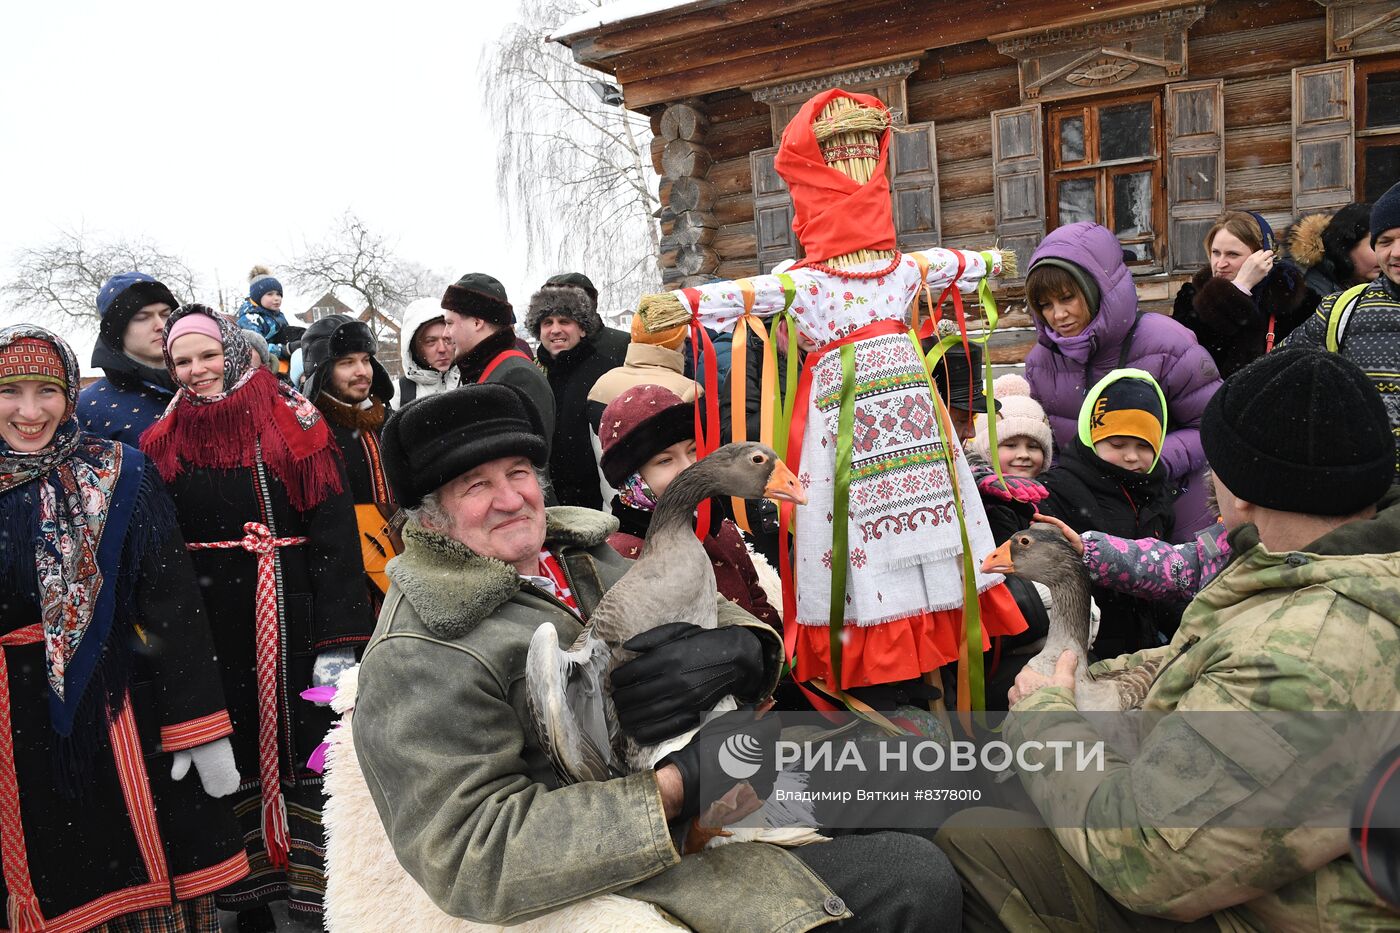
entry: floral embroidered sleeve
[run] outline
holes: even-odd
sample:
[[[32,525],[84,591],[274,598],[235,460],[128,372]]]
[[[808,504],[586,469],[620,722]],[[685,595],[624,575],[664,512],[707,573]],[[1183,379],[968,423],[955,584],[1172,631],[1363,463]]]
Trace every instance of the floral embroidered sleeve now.
[[[975,290],[983,279],[989,276],[1000,276],[1004,270],[1003,253],[999,250],[989,250],[985,253],[968,250],[957,250],[941,248],[934,248],[916,253],[929,263],[925,281],[931,288],[940,290],[947,287],[958,269],[959,256],[963,263],[962,275],[958,278],[958,290],[967,293]],[[992,260],[989,268],[988,257]]]
[[[1175,546],[1154,538],[1131,540],[1093,531],[1083,533],[1084,562],[1094,583],[1117,591],[1152,600],[1190,599],[1222,569],[1231,554],[1223,524],[1217,524],[1198,532],[1194,540]]]
[[[964,292],[974,291],[985,276],[1002,274],[1002,254],[937,248],[904,256],[894,263],[877,260],[856,267],[854,277],[832,275],[820,268],[798,268],[784,275],[761,275],[742,280],[716,282],[672,292],[683,307],[694,307],[689,296],[698,296],[698,316],[703,325],[723,331],[730,330],[745,308],[745,294],[739,283],[748,281],[753,293],[752,313],[760,317],[773,316],[787,305],[785,287],[792,290],[791,311],[806,318],[811,332],[827,339],[833,335],[822,325],[832,323],[831,331],[838,335],[846,326],[867,323],[871,319],[896,318],[905,313],[919,286],[916,255],[927,261],[926,281],[931,290],[941,291],[957,278],[958,288]],[[987,256],[993,260],[989,268]]]

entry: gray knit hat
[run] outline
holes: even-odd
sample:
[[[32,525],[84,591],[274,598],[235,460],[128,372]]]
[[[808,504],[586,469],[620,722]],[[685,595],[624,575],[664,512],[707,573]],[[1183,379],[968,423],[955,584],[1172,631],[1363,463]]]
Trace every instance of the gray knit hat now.
[[[577,286],[547,286],[532,294],[526,316],[525,324],[530,333],[538,339],[543,319],[550,316],[566,316],[578,322],[586,338],[591,338],[603,329],[603,323],[585,291]]]

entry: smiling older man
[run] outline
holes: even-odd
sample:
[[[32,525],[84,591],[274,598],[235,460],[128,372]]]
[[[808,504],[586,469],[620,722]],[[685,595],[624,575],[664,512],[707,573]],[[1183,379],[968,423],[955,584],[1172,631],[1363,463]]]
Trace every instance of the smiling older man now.
[[[609,891],[652,903],[694,930],[799,931],[839,921],[841,930],[917,930],[957,926],[961,899],[950,868],[937,849],[924,839],[895,833],[843,838],[793,851],[759,843],[734,843],[682,858],[672,839],[672,826],[684,826],[706,800],[686,790],[698,770],[700,789],[718,790],[718,747],[739,728],[760,728],[753,720],[710,723],[663,767],[605,781],[560,786],[541,746],[525,702],[524,673],[529,638],[543,622],[556,626],[562,644],[571,644],[604,593],[631,565],[605,542],[617,521],[596,511],[569,507],[546,508],[537,475],[547,456],[540,419],[523,394],[508,386],[483,383],[420,400],[389,419],[383,438],[385,466],[396,495],[412,516],[405,530],[405,551],[388,567],[392,585],[359,674],[353,737],[365,778],[398,859],[443,912],[487,923],[515,923]],[[776,632],[721,599],[717,630],[683,627],[620,668],[633,681],[664,677],[668,691],[642,704],[613,693],[623,729],[647,742],[685,732],[724,693],[749,702],[768,696],[777,680],[782,648]]]

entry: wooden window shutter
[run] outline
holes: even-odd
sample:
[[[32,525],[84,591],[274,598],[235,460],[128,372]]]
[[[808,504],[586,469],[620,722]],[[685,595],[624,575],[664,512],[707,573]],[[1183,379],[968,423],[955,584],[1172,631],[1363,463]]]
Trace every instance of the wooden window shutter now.
[[[1033,251],[1045,235],[1045,184],[1041,106],[1037,104],[993,111],[991,115],[993,152],[994,214],[996,233],[1001,247],[1015,250],[1023,277]]]
[[[767,274],[779,262],[798,258],[798,244],[792,227],[793,213],[791,198],[786,185],[773,168],[777,146],[750,152],[757,260],[760,274]]]
[[[890,175],[894,222],[898,248],[905,252],[932,248],[939,245],[941,231],[935,131],[934,124],[929,122],[896,129],[892,134],[890,146]]]
[[[1293,214],[1340,208],[1353,200],[1355,166],[1354,149],[1353,62],[1349,59],[1322,65],[1293,69],[1292,99],[1293,123]]]
[[[1224,209],[1223,80],[1213,80],[1167,85],[1165,92],[1167,145],[1168,241],[1171,271],[1193,271],[1208,262],[1203,238]]]

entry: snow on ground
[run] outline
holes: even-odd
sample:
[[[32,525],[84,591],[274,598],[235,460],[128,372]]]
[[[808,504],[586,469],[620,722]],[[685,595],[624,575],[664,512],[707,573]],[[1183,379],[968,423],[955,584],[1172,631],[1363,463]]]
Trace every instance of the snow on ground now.
[[[587,31],[637,18],[687,7],[705,4],[713,5],[711,0],[619,0],[574,16],[556,28],[549,37],[551,41],[562,41]]]

